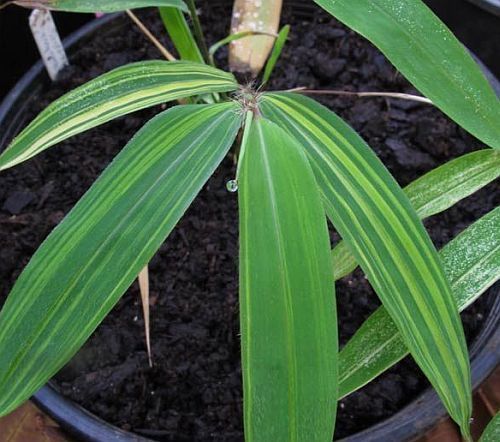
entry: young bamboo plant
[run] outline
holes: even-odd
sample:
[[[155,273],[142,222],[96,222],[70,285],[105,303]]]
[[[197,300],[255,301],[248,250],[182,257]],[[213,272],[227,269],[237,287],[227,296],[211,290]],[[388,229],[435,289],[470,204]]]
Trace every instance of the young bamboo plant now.
[[[93,80],[55,101],[21,132],[0,157],[0,170],[15,166],[71,136],[131,112],[168,101],[188,99],[190,103],[169,108],[148,122],[130,141],[79,202],[39,248],[16,283],[0,314],[0,416],[9,413],[37,390],[73,356],[152,258],[241,133],[237,175],[227,186],[238,193],[240,232],[240,295],[245,437],[247,441],[332,441],[337,400],[359,388],[410,353],[433,385],[453,419],[460,425],[464,437],[470,439],[471,385],[468,355],[459,313],[496,281],[500,274],[500,207],[483,217],[437,253],[420,220],[440,212],[498,177],[500,173],[500,102],[466,50],[420,0],[335,0],[315,0],[324,9],[375,44],[408,79],[442,111],[491,148],[468,154],[439,167],[402,190],[368,145],[333,112],[302,94],[240,87],[233,75],[211,66],[193,0],[107,1],[39,0],[14,3],[72,11],[114,11],[143,6],[159,6],[170,35],[184,61],[148,61],[125,65]],[[338,352],[334,282],[360,265],[384,305],[367,320],[343,350]],[[278,39],[263,76],[267,81],[286,37],[286,28]],[[345,240],[330,251],[327,218]],[[186,20],[186,13],[192,16],[194,34]]]

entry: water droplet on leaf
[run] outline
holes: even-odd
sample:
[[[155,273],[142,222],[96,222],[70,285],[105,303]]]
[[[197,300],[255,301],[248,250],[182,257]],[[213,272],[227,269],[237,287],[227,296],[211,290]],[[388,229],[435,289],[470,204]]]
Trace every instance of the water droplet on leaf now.
[[[232,193],[237,192],[238,188],[238,184],[236,180],[231,180],[227,182],[226,185],[227,190]]]

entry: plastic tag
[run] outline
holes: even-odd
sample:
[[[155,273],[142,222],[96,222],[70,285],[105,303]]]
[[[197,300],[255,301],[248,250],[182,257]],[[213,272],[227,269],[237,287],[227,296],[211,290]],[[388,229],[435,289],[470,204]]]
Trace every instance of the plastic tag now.
[[[50,77],[54,81],[57,77],[58,73],[69,64],[68,59],[63,46],[50,11],[39,9],[35,9],[30,15],[29,20],[29,24],[33,35],[45,66]]]

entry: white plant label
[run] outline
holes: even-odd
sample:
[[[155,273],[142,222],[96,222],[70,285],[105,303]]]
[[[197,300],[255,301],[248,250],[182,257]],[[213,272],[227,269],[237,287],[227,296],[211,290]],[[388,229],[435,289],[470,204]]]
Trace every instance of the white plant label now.
[[[39,9],[35,9],[30,15],[29,20],[29,24],[36,43],[48,73],[52,81],[56,79],[58,74],[63,68],[69,64],[68,59],[63,46],[50,11]]]

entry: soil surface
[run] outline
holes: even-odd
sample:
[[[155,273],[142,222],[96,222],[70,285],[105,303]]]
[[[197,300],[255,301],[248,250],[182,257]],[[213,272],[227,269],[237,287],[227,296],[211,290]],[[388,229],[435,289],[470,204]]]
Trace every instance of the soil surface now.
[[[237,196],[226,191],[225,184],[235,173],[232,160],[228,158],[205,187],[185,216],[151,262],[151,327],[154,367],[148,367],[138,289],[134,284],[78,354],[55,378],[62,392],[102,418],[120,427],[162,441],[242,441],[242,408],[238,313],[238,231]],[[0,303],[4,300],[18,275],[42,241],[90,186],[97,176],[137,130],[162,107],[156,107],[118,120],[70,139],[24,164],[0,175]],[[347,120],[368,142],[402,185],[456,156],[481,148],[481,144],[432,107],[408,101],[330,97],[319,99]],[[300,86],[354,90],[415,92],[374,47],[324,14],[316,11],[306,18],[285,13],[284,22],[292,24],[292,32],[271,84],[270,89],[286,89]],[[429,386],[412,359],[408,358],[367,386],[340,402],[335,437],[342,437],[363,429],[392,415]],[[126,62],[161,57],[133,26],[127,24],[125,28],[100,38],[80,50],[58,82],[32,105],[33,116],[60,95],[85,81]],[[500,203],[498,181],[425,223],[436,246],[441,247],[474,221]],[[341,346],[380,303],[360,270],[338,282],[337,289]],[[494,298],[491,291],[461,315],[469,342],[477,334]],[[202,8],[202,21],[206,24],[210,43],[225,37],[230,16],[225,8]],[[157,36],[162,34],[161,24],[153,12],[142,16]],[[224,67],[227,51],[218,52],[218,63]]]

